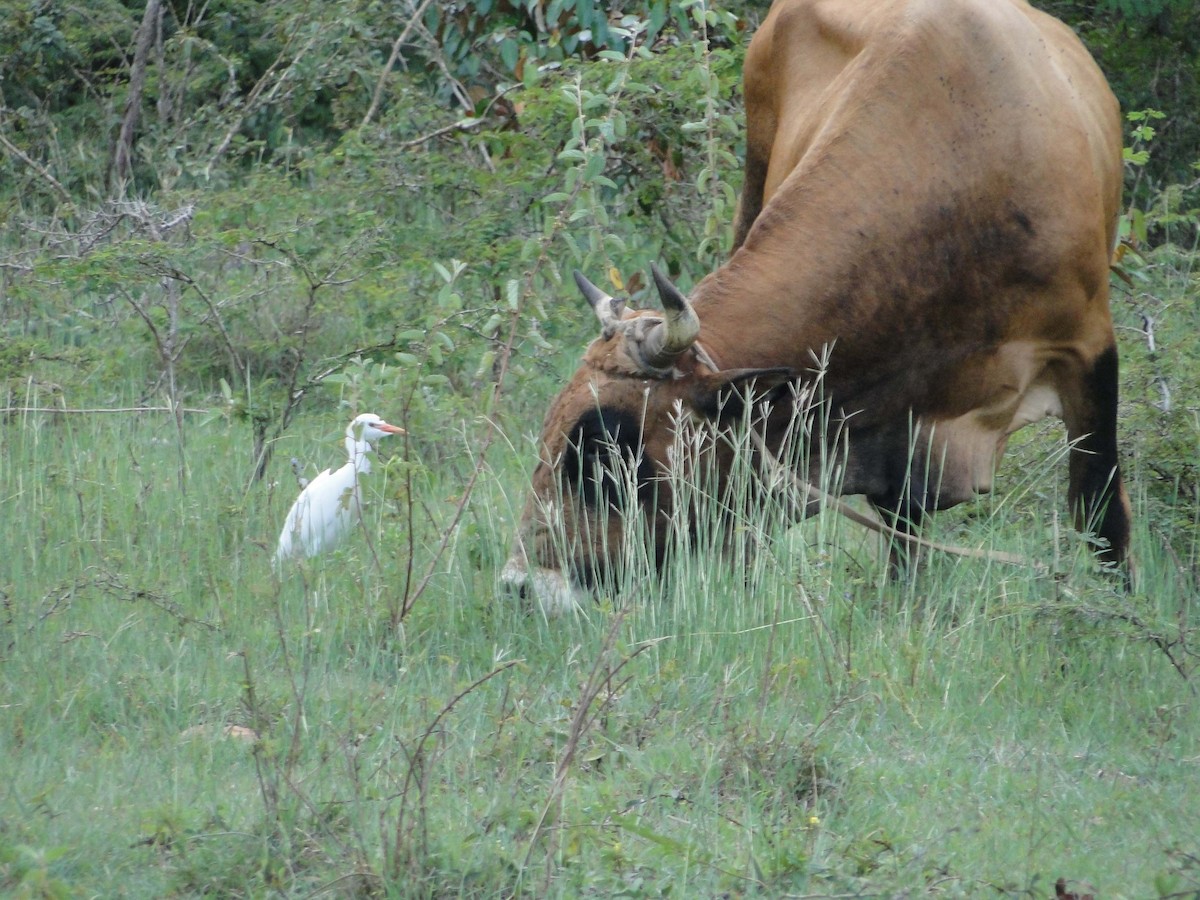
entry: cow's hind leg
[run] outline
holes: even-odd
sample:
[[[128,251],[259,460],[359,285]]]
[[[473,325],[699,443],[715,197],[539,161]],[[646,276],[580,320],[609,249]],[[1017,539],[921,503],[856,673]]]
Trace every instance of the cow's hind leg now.
[[[926,498],[923,491],[913,492],[910,480],[905,479],[901,485],[886,493],[869,495],[868,499],[879,515],[884,525],[896,533],[888,540],[889,570],[892,577],[901,577],[913,573],[919,561],[919,548],[904,538],[917,536],[927,516],[926,507]]]
[[[929,513],[955,502],[942,494],[945,477],[945,447],[933,441],[933,428],[909,425],[904,432],[894,431],[885,435],[879,443],[878,457],[881,461],[884,490],[868,493],[868,499],[880,515],[884,523],[896,533],[889,543],[890,570],[894,576],[914,572],[920,557],[920,550],[914,542],[904,540],[918,535]]]
[[[1118,387],[1118,357],[1114,343],[1079,373],[1077,383],[1063,386],[1060,392],[1063,402],[1063,416],[1072,446],[1069,461],[1069,502],[1077,527],[1102,539],[1103,545],[1098,554],[1103,561],[1121,564],[1126,561],[1129,549],[1131,514],[1129,499],[1121,478],[1116,433]]]
[[[887,505],[871,500],[872,504],[886,526],[894,531],[895,535],[888,539],[889,574],[894,578],[900,578],[915,573],[920,559],[920,548],[914,544],[905,540],[905,537],[916,537],[925,518],[925,512],[917,506],[901,511],[894,505]]]

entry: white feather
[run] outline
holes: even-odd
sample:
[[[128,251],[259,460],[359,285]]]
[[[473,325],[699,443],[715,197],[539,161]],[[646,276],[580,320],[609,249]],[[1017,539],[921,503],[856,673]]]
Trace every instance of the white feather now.
[[[390,425],[374,414],[362,414],[355,418],[346,431],[345,445],[349,461],[337,470],[327,469],[309,481],[289,511],[280,536],[275,558],[276,566],[296,557],[312,557],[332,549],[355,527],[360,518],[361,498],[359,480],[371,471],[370,455],[373,451],[373,442],[390,434],[404,434],[403,429]]]

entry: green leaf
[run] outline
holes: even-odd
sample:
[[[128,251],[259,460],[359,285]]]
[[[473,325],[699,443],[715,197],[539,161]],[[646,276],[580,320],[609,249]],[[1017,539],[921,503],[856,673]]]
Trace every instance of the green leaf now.
[[[584,170],[584,179],[591,182],[603,169],[606,163],[606,158],[602,155],[597,153],[588,157]]]
[[[520,54],[520,48],[517,42],[511,38],[506,38],[500,42],[499,49],[501,60],[506,68],[510,72],[515,72]]]
[[[496,351],[489,349],[482,356],[474,375],[475,379],[480,379],[491,373],[496,359]]]

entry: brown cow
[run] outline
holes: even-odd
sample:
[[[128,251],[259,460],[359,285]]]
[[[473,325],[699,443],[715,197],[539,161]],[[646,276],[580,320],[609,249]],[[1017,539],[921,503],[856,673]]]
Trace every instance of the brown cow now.
[[[721,417],[728,389],[756,378],[769,389],[785,370],[802,382],[817,356],[827,353],[822,387],[834,427],[848,441],[840,492],[864,495],[903,526],[916,526],[926,510],[945,508],[987,489],[1009,433],[1049,414],[1063,419],[1071,442],[1069,501],[1081,528],[1094,528],[1106,560],[1122,563],[1128,550],[1131,511],[1119,472],[1116,427],[1118,361],[1109,309],[1109,268],[1122,190],[1121,127],[1117,102],[1090,56],[1067,26],[1020,0],[776,0],[746,56],[747,160],[733,256],[685,297],[655,272],[667,314],[631,310],[577,277],[603,328],[545,417],[533,488],[503,580],[523,593],[532,590],[548,612],[570,607],[618,561],[622,522],[607,481],[590,466],[615,454],[633,460],[638,500],[647,510],[661,560],[672,502],[662,477],[679,416]],[[780,428],[766,428],[767,444],[779,450]]]

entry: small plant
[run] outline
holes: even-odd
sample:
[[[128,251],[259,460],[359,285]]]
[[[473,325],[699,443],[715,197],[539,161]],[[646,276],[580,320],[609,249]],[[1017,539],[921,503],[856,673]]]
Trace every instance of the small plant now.
[[[69,883],[52,874],[53,865],[67,855],[67,848],[44,850],[21,844],[11,844],[6,841],[0,843],[0,887],[8,897],[32,900],[66,900],[76,895]]]

